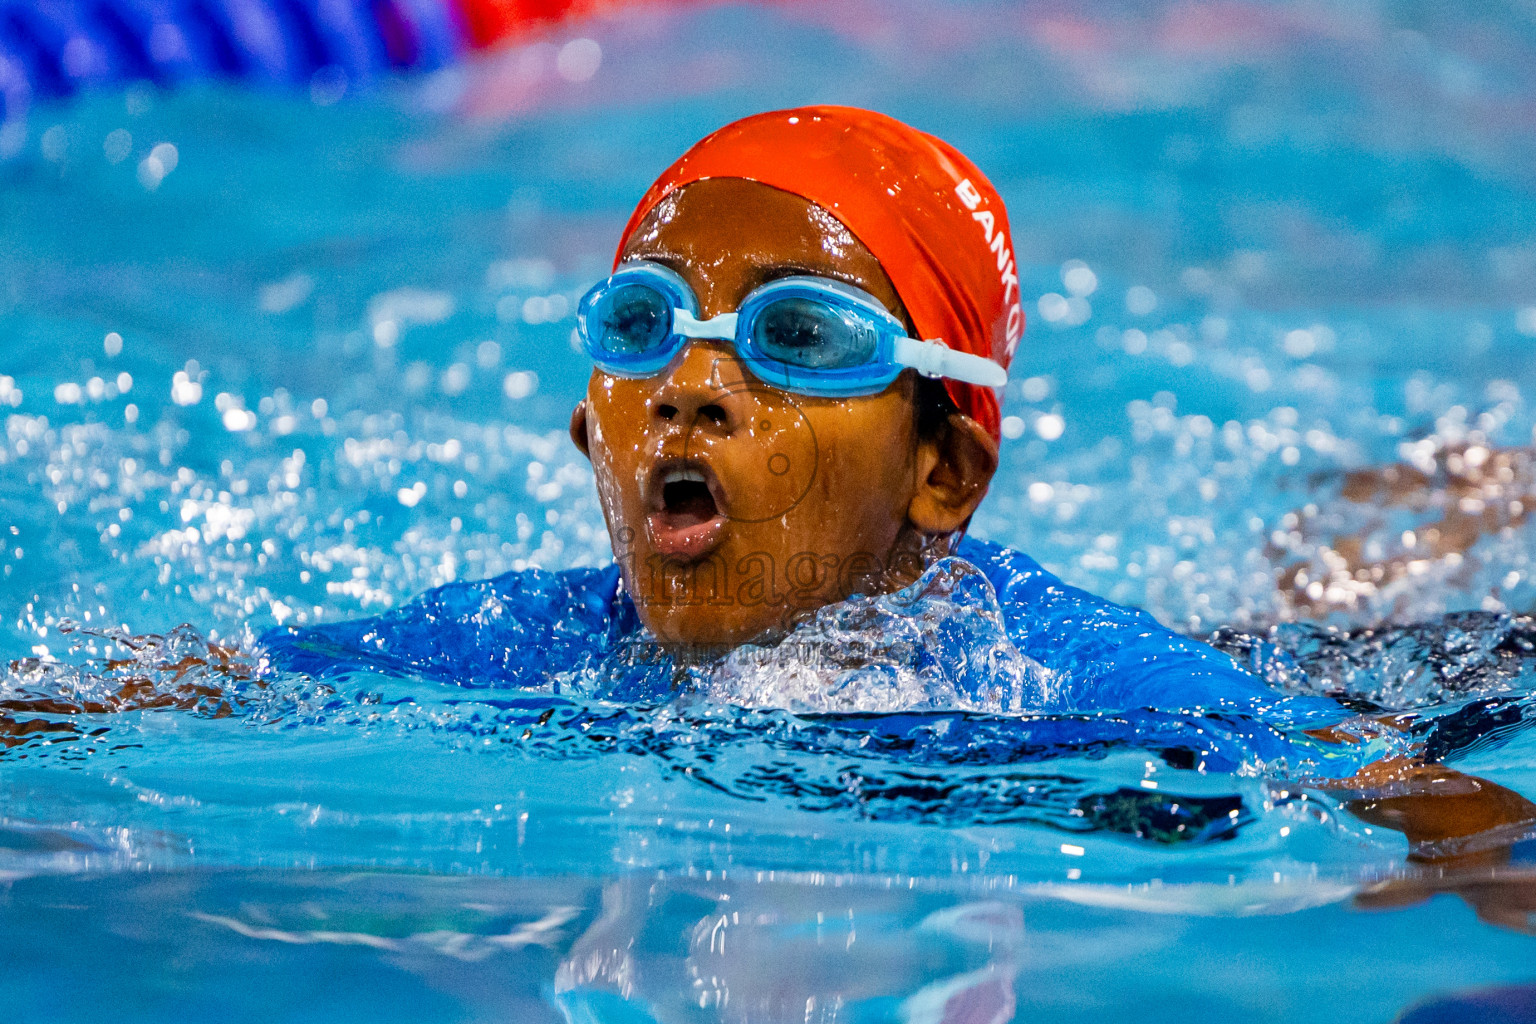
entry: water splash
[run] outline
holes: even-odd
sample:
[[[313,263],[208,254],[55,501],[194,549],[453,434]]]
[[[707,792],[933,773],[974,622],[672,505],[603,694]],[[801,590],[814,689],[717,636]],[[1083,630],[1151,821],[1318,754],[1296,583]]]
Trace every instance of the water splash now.
[[[1168,844],[1231,839],[1267,798],[1241,790],[1267,774],[1345,775],[1384,750],[1381,742],[1331,748],[1241,715],[1144,711],[1063,715],[1018,711],[1045,696],[1051,681],[1006,641],[989,584],[967,563],[945,559],[903,593],[826,608],[777,646],[753,648],[689,672],[697,683],[662,703],[615,703],[513,690],[472,689],[413,677],[361,671],[323,681],[271,671],[185,626],[159,637],[70,627],[73,661],[30,659],[13,665],[2,690],[10,760],[74,760],[136,748],[146,733],[146,716],[175,711],[229,727],[298,732],[313,741],[425,743],[417,756],[430,759],[435,750],[490,752],[524,765],[640,765],[651,778],[677,780],[729,805],[767,805],[846,820],[959,827],[1035,824],[1070,833],[1110,832]],[[1155,769],[1165,773],[1163,788],[1125,785]],[[765,701],[755,708],[723,701],[724,692]],[[1133,773],[1104,772],[1106,759]],[[820,700],[812,686],[832,687]]]
[[[124,628],[88,629],[66,620],[57,630],[71,639],[69,655],[88,653],[94,657],[78,661],[42,655],[13,661],[0,681],[0,747],[15,747],[37,740],[53,743],[85,738],[84,725],[93,716],[148,710],[175,709],[210,718],[231,716],[249,688],[260,686],[253,665],[236,649],[213,642],[188,624],[164,634],[134,634]]]
[[[748,707],[777,707],[800,711],[898,711],[950,709],[1002,714],[1051,707],[1059,689],[1049,670],[1019,651],[1007,635],[996,593],[980,570],[959,558],[936,561],[914,584],[889,596],[860,596],[822,608],[777,643],[739,646],[695,675],[697,689],[713,700]]]
[[[1409,625],[1388,625],[1350,629],[1307,623],[1282,623],[1258,634],[1223,628],[1211,636],[1211,642],[1277,688],[1293,693],[1324,695],[1345,700],[1366,711],[1419,709],[1480,698],[1529,695],[1536,687],[1536,621],[1529,616],[1487,612],[1463,612]]]

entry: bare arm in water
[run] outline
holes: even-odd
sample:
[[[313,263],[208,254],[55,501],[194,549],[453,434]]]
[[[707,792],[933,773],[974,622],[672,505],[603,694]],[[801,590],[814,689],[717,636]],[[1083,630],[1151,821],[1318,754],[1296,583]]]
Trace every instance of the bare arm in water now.
[[[1511,852],[1536,829],[1536,804],[1506,787],[1438,765],[1398,764],[1389,761],[1370,766],[1355,779],[1370,786],[1345,806],[1364,821],[1403,832],[1410,842],[1410,872],[1362,891],[1356,905],[1369,908],[1392,908],[1413,905],[1441,892],[1457,895],[1468,903],[1483,922],[1536,935],[1536,865],[1511,864]]]
[[[1536,864],[1526,867],[1510,864],[1515,847],[1536,837],[1536,804],[1505,786],[1441,765],[1404,757],[1387,759],[1369,765],[1350,778],[1321,784],[1320,788],[1347,795],[1343,806],[1366,823],[1402,833],[1409,842],[1408,872],[1367,888],[1357,895],[1356,904],[1364,908],[1383,909],[1413,905],[1441,892],[1457,895],[1471,906],[1483,922],[1536,935]],[[1314,737],[1335,742],[1342,737],[1328,729],[1310,732]]]
[[[1386,525],[1386,517],[1353,534],[1319,540],[1314,533],[1315,506],[1292,514],[1287,523],[1305,543],[1317,543],[1315,555],[1306,562],[1293,562],[1282,569],[1278,583],[1282,597],[1302,615],[1320,616],[1377,598],[1425,570],[1432,562],[1455,567],[1464,563],[1470,579],[1472,547],[1479,539],[1523,526],[1536,508],[1536,451],[1526,448],[1491,449],[1482,445],[1462,445],[1433,452],[1418,461],[1352,471],[1344,477],[1340,495],[1349,502],[1384,512],[1394,510],[1423,516],[1424,522],[1387,540],[1380,552],[1371,549],[1370,535]],[[1284,562],[1292,553],[1272,543],[1266,553],[1273,562]]]
[[[1433,563],[1474,571],[1472,547],[1481,539],[1526,525],[1536,505],[1536,451],[1526,448],[1500,449],[1465,443],[1425,453],[1413,461],[1352,471],[1343,478],[1340,496],[1356,505],[1420,515],[1422,522],[1390,541],[1385,552],[1371,552],[1370,533],[1386,524],[1385,515],[1359,533],[1322,540],[1311,535],[1313,508],[1295,513],[1294,527],[1304,540],[1318,544],[1314,559],[1283,568],[1278,581],[1282,596],[1299,614],[1320,616],[1388,595]],[[1536,934],[1530,915],[1536,911],[1536,867],[1510,863],[1513,849],[1536,831],[1536,804],[1504,786],[1439,765],[1404,758],[1381,761],[1328,788],[1354,793],[1344,805],[1364,822],[1402,832],[1409,842],[1409,872],[1363,891],[1356,901],[1363,907],[1407,906],[1442,892],[1460,895],[1486,922]],[[1289,553],[1273,545],[1268,556],[1279,562]]]
[[[156,709],[195,711],[210,717],[224,717],[234,712],[233,684],[246,683],[262,686],[245,654],[232,647],[204,640],[187,626],[166,635],[106,635],[80,630],[81,635],[98,637],[125,649],[132,656],[100,662],[100,672],[87,677],[64,665],[32,657],[9,664],[10,692],[0,698],[0,750],[38,741],[65,742],[82,736],[82,724],[73,716]]]

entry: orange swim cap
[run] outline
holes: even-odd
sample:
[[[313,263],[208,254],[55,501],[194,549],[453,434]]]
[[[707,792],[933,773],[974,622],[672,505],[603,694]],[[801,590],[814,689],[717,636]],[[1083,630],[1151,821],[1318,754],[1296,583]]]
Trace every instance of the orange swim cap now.
[[[705,178],[750,179],[808,199],[834,214],[879,260],[907,308],[920,338],[943,340],[950,348],[990,358],[1007,368],[1025,327],[1005,207],[995,189],[967,158],[945,142],[884,115],[852,107],[814,106],[754,115],[725,126],[696,143],[651,186],[631,216],[620,241],[618,263],[628,239],[651,209],[674,189]],[[958,407],[1000,440],[1000,415],[997,394],[987,388],[946,380],[947,391]]]

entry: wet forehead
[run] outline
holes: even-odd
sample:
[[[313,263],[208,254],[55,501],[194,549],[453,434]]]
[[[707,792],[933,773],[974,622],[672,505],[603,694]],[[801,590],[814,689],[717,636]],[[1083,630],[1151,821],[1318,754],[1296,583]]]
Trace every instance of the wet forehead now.
[[[681,188],[656,205],[632,235],[624,251],[625,258],[644,258],[664,263],[682,275],[695,290],[703,307],[733,308],[752,289],[772,279],[796,273],[808,273],[840,279],[872,293],[901,317],[905,315],[893,286],[878,260],[843,224],[823,208],[799,196],[743,179],[706,179]]]

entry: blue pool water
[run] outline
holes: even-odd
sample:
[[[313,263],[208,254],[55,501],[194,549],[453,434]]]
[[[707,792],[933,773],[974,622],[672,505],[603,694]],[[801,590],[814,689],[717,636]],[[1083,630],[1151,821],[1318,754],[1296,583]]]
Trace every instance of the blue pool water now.
[[[88,96],[5,135],[0,191],[0,989],[17,1019],[815,1021],[1532,1019],[1531,858],[1447,879],[1308,782],[1417,745],[1463,770],[1536,795],[1536,625],[1533,428],[1536,424],[1536,25],[1527,14],[1339,4],[1001,5],[860,0],[857,4],[711,7],[604,19],[460,69],[343,98],[207,88]],[[447,580],[604,564],[608,547],[588,469],[564,433],[588,368],[570,346],[572,300],[603,270],[631,203],[689,141],[741,113],[815,100],[874,106],[946,136],[989,172],[1009,203],[1031,322],[1007,392],[1003,465],[973,532],[1027,551],[1065,579],[1222,645],[1286,694],[1321,693],[1412,715],[1403,731],[1341,748],[1240,715],[808,711],[759,663],[749,710],[701,693],[663,704],[614,704],[364,671],[324,682],[260,669],[256,634],[375,613]],[[561,49],[581,35],[602,48],[595,75],[571,75]]]

